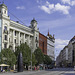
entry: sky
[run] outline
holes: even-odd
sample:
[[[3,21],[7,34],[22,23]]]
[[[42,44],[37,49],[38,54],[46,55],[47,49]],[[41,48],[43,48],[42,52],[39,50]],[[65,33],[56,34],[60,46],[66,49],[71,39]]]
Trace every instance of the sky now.
[[[8,7],[8,11],[10,12],[20,19],[25,25],[29,26],[32,19],[34,18],[36,19],[38,23],[38,27],[40,32],[45,35],[47,35],[49,29],[49,32],[52,36],[54,33],[55,37],[55,56],[58,56],[59,52],[66,46],[71,38],[75,35],[75,30],[74,32],[75,28],[75,0],[4,0],[4,2],[7,6]],[[10,19],[16,21],[17,21],[19,20],[14,17],[9,13]],[[1,0],[0,0],[1,2],[3,1]]]

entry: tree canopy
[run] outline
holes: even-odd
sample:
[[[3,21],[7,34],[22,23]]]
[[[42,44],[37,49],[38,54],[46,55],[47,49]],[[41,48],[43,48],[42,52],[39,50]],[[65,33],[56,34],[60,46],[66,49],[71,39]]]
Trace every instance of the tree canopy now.
[[[44,64],[50,65],[52,63],[52,59],[47,55],[44,55]]]
[[[2,56],[1,59],[1,63],[7,64],[11,66],[10,67],[14,65],[16,62],[16,57],[13,51],[8,48],[6,49],[1,50],[0,56]]]
[[[23,61],[24,65],[28,65],[26,66],[30,65],[31,59],[31,50],[29,46],[25,43],[21,44],[21,45],[17,47],[16,52],[15,53],[17,57],[20,51],[21,52],[22,52],[23,57]],[[36,62],[35,57],[33,53],[32,55],[32,60],[33,66]]]
[[[36,60],[37,60],[37,65],[42,64],[44,60],[44,55],[41,50],[40,48],[37,48],[34,52]]]

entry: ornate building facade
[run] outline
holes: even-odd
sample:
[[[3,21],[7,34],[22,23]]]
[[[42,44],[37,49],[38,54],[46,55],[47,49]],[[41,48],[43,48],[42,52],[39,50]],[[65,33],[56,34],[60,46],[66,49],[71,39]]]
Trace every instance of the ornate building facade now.
[[[34,53],[34,51],[38,46],[39,48],[39,40],[38,42],[39,38],[39,31],[37,27],[37,22],[34,18],[31,22],[31,24],[28,28],[28,26],[25,26],[21,24],[18,22],[17,22],[10,20],[10,17],[8,15],[8,9],[6,5],[5,4],[1,4],[0,7],[0,52],[1,50],[1,49],[8,48],[10,48],[15,52],[17,46],[18,46],[22,43],[26,43],[30,46],[29,47],[33,48],[32,49]]]

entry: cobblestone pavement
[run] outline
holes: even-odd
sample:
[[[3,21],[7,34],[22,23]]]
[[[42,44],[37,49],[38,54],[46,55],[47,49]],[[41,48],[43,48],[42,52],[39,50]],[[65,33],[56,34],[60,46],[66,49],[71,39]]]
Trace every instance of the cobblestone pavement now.
[[[18,72],[14,73],[12,72],[0,73],[0,75],[75,75],[75,71],[73,71],[73,68],[57,68],[55,69],[44,70],[38,71],[30,71]]]

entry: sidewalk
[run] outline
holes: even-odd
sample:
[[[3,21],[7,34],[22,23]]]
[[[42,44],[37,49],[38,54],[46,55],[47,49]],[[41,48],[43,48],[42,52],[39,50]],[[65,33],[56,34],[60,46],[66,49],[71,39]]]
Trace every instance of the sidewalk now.
[[[33,74],[45,71],[43,70],[39,71],[41,70],[37,71],[29,71],[17,72],[10,72],[0,73],[0,75],[26,75]]]

